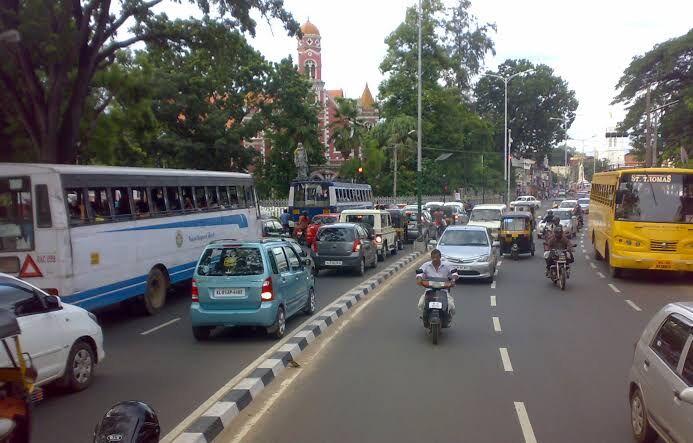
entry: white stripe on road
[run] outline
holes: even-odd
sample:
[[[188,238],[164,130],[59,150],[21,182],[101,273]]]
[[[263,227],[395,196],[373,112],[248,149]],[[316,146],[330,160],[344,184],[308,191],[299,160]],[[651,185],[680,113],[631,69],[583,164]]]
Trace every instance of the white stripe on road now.
[[[494,331],[499,333],[503,331],[502,330],[500,324],[499,317],[492,317],[493,327],[494,327]]]
[[[511,363],[510,360],[507,348],[499,348],[500,353],[504,370],[507,372],[513,372],[513,368]]]
[[[621,292],[614,284],[610,283],[607,285],[616,293],[621,293]]]
[[[536,443],[537,441],[532,428],[525,406],[523,402],[514,402],[514,405],[522,431],[525,443]]]
[[[596,263],[590,262],[589,261],[590,266],[594,269],[598,268],[597,267],[595,264]]]
[[[605,278],[605,275],[602,273],[601,272],[597,272],[597,275],[601,278]]]
[[[500,261],[498,261],[497,266],[498,267],[500,267],[502,264],[502,260]]]
[[[173,319],[153,328],[143,332],[141,332],[141,335],[147,335],[158,330],[174,323],[180,320],[180,317]]]
[[[634,310],[639,312],[643,310],[633,302],[631,300],[627,299],[628,300],[625,300]]]
[[[589,255],[585,254],[585,258],[588,262],[590,259]]]
[[[582,249],[583,254],[584,253],[587,253],[586,249]]]
[[[496,296],[490,296],[490,305],[493,307],[497,306],[496,305]]]
[[[496,287],[496,281],[494,280],[491,284],[491,289],[495,289]]]

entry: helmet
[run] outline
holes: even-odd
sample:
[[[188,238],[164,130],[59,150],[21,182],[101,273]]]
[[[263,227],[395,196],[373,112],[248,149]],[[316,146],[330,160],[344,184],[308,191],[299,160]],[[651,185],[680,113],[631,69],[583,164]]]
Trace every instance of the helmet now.
[[[548,210],[546,214],[548,216],[553,216],[553,212],[552,210]]]
[[[138,401],[124,401],[113,406],[104,416],[99,424],[95,427],[93,443],[111,443],[115,441],[125,443],[158,443],[160,434],[160,428],[157,416],[153,409],[145,403]]]
[[[554,229],[554,236],[558,238],[561,238],[563,234],[563,228],[559,223]]]

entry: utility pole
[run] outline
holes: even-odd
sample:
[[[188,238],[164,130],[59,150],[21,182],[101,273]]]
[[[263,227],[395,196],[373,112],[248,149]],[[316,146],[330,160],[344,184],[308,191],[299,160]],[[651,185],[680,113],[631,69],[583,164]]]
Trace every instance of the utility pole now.
[[[398,146],[399,145],[395,144],[394,149],[394,181],[393,192],[395,199],[397,196],[397,181],[398,161],[398,156],[397,158],[398,152]]]
[[[482,203],[486,202],[485,201],[485,179],[486,177],[484,167],[484,156],[485,155],[481,154],[481,161],[482,181]]]
[[[422,83],[422,16],[423,12],[422,7],[422,0],[419,0],[418,5],[418,65],[417,69],[418,73],[417,81],[418,85],[417,96],[417,209],[418,233],[420,239],[422,235],[422,207],[421,186],[422,164]]]

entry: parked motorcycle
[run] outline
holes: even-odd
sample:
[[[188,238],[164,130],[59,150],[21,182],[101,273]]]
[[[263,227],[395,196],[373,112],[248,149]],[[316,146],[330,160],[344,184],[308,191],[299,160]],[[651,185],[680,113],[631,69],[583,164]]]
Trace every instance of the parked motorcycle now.
[[[430,277],[423,281],[426,288],[424,300],[423,315],[422,314],[424,328],[429,330],[432,338],[432,342],[435,346],[438,343],[442,328],[449,328],[451,321],[451,317],[448,311],[448,301],[445,289],[450,289],[455,283],[445,278],[436,278]],[[422,274],[424,270],[418,269],[416,271],[417,275]]]

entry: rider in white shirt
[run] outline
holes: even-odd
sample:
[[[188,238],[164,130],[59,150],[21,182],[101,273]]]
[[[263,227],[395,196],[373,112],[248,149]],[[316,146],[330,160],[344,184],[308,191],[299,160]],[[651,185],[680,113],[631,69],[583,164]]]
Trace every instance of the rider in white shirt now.
[[[434,249],[431,253],[431,260],[427,262],[420,268],[423,272],[417,275],[417,284],[421,286],[426,287],[423,282],[429,278],[446,278],[450,280],[454,283],[458,278],[458,275],[454,269],[448,264],[441,261],[442,256],[440,251],[438,249]],[[451,318],[455,313],[455,306],[453,297],[450,295],[450,291],[446,289],[442,289],[447,293],[448,307],[448,311]],[[423,310],[425,298],[425,293],[419,298],[418,307],[420,318],[423,314]]]

